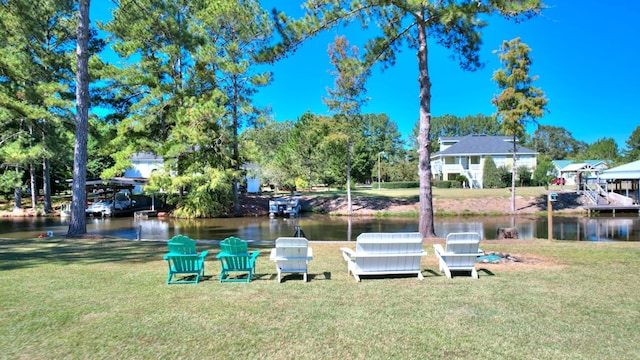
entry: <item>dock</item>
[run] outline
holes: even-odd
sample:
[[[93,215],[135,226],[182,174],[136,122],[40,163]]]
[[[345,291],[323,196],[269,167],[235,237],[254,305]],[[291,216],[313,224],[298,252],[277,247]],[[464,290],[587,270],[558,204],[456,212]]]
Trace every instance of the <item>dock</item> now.
[[[144,210],[140,211],[135,211],[134,216],[135,218],[140,219],[144,219],[153,218],[157,217],[157,211],[155,210]]]
[[[615,217],[617,213],[625,213],[623,214],[636,213],[640,217],[640,205],[629,205],[625,206],[615,205],[591,205],[587,206],[582,207],[587,210],[589,218],[592,214],[592,212],[597,214],[604,213],[611,213]]]

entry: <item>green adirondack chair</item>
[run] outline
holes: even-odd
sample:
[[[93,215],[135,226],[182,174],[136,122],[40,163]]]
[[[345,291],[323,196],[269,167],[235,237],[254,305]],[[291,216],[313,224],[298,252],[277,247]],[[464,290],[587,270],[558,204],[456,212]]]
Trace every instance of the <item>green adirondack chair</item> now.
[[[197,254],[196,247],[196,242],[187,236],[183,235],[176,235],[168,241],[167,245],[170,253],[183,254]]]
[[[221,265],[220,282],[250,282],[255,272],[255,266],[256,260],[259,254],[258,250],[248,253],[247,242],[235,237],[230,237],[220,242],[221,252],[216,256],[220,261]],[[229,277],[230,273],[247,273],[247,278],[236,277]]]
[[[208,250],[197,254],[196,247],[196,242],[188,237],[183,235],[179,235],[172,238],[168,243],[169,252],[163,258],[167,261],[169,269],[167,279],[167,284],[177,284],[198,283],[201,277],[204,276],[205,258],[208,254]]]
[[[201,277],[204,276],[204,268],[205,260],[203,255],[167,253],[164,257],[168,264],[169,270],[167,280],[167,284],[179,284],[198,283]],[[190,275],[188,276],[178,277],[180,275]],[[192,278],[194,274],[196,278]]]

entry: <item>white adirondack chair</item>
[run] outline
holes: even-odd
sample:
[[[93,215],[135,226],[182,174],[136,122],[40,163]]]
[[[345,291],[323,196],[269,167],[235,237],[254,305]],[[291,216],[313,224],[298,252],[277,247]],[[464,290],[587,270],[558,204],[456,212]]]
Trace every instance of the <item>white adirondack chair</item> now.
[[[276,263],[277,274],[279,284],[281,281],[282,273],[302,273],[304,281],[307,282],[308,262],[313,259],[313,253],[312,248],[308,246],[308,241],[306,238],[294,237],[281,237],[275,240],[275,248],[271,249],[270,259]]]
[[[360,275],[366,275],[409,274],[416,274],[421,281],[423,278],[421,271],[421,258],[428,253],[422,249],[422,243],[423,239],[421,233],[364,233],[358,236],[356,243],[356,250],[348,248],[341,248],[342,254],[347,263],[347,267],[348,273],[353,275],[356,281],[360,281]]]
[[[461,233],[450,233],[446,238],[446,242],[444,250],[441,244],[433,244],[434,248],[435,254],[439,261],[439,267],[440,271],[444,272],[448,278],[452,278],[452,271],[470,271],[473,278],[478,279],[478,274],[475,268],[475,264],[478,256],[484,255],[483,251],[479,249],[479,244],[481,237],[478,233],[472,232],[465,232]]]

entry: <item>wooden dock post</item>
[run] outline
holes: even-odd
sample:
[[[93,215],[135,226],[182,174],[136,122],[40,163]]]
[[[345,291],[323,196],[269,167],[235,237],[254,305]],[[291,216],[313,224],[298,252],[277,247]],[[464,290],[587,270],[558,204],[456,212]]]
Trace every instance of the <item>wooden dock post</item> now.
[[[552,205],[551,194],[549,194],[548,197],[548,210],[547,208],[548,214],[548,240],[551,241],[553,240],[553,222],[552,209]]]

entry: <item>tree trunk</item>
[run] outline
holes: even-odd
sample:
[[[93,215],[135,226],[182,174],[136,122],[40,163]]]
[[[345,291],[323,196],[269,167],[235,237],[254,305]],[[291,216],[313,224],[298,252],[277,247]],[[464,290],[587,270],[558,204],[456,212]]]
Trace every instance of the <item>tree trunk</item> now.
[[[431,84],[428,69],[428,49],[425,23],[418,20],[419,48],[417,55],[419,66],[420,104],[418,141],[419,147],[418,151],[419,157],[418,173],[420,182],[419,197],[419,231],[423,237],[428,238],[436,237],[433,218],[433,213],[431,179],[432,175],[430,165],[430,122],[431,118],[430,107],[430,90]]]
[[[76,128],[74,150],[74,160],[72,193],[71,216],[68,235],[72,236],[86,234],[86,216],[85,212],[86,204],[86,176],[87,154],[88,130],[89,89],[88,60],[89,12],[90,0],[79,0],[77,35],[77,51],[76,56],[77,60],[76,83]]]
[[[51,198],[52,192],[50,182],[50,164],[48,158],[44,158],[43,161],[43,210],[45,214],[52,212],[52,203]]]
[[[37,198],[38,190],[36,182],[36,178],[35,167],[33,163],[29,163],[30,184],[32,209],[36,211],[37,205]]]
[[[22,186],[19,183],[14,188],[14,204],[13,211],[16,212],[20,210],[21,208]],[[15,171],[16,169],[17,178],[20,179],[20,171],[18,166],[16,166]]]
[[[37,207],[37,195],[38,193],[36,180],[35,169],[34,163],[30,161],[29,164],[30,186],[31,200],[31,208],[35,211]],[[32,141],[33,143],[33,124],[29,124],[29,129],[31,146],[33,146]]]
[[[346,157],[347,155],[346,177],[347,195],[348,215],[351,216],[353,211],[352,207],[351,186],[351,178],[350,174],[351,170],[351,151],[352,145],[350,139],[347,144],[347,152]]]
[[[515,187],[516,181],[516,159],[517,161],[516,153],[517,149],[516,142],[516,137],[514,134],[513,139],[513,157],[512,174],[511,195],[511,213],[515,215],[516,207],[515,203],[516,191]]]
[[[43,176],[43,186],[42,184],[43,192],[43,213],[47,214],[52,212],[52,207],[51,194],[52,196],[50,175],[50,164],[48,156],[44,155],[42,164]],[[42,140],[45,152],[46,154],[46,132],[48,125],[45,120],[43,123]]]
[[[238,137],[239,119],[239,115],[238,110],[239,104],[237,76],[234,75],[233,92],[233,140],[233,159],[235,172],[233,182],[234,214],[239,216],[241,207],[239,193],[239,181],[238,176],[240,168],[239,141]]]

